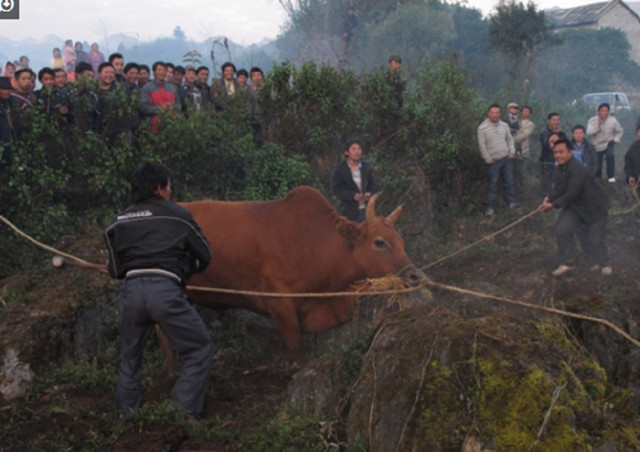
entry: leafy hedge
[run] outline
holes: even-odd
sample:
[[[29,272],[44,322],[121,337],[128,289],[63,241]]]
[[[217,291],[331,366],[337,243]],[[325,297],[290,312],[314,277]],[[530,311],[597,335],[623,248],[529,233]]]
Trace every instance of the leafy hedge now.
[[[119,107],[106,108],[100,127],[89,127],[79,114],[70,122],[57,112],[48,116],[34,108],[25,113],[30,126],[10,148],[10,165],[0,173],[0,212],[39,240],[53,244],[63,234],[79,234],[89,225],[104,226],[113,214],[128,203],[128,173],[143,160],[161,161],[171,169],[175,199],[270,199],[283,196],[296,185],[313,184],[329,196],[329,176],[332,166],[343,158],[341,143],[352,137],[362,141],[365,159],[374,163],[378,183],[390,205],[410,198],[433,214],[440,206],[460,206],[462,210],[478,196],[467,187],[484,179],[475,145],[475,130],[485,108],[477,103],[476,96],[455,61],[438,61],[425,65],[412,83],[413,92],[404,91],[407,82],[382,71],[363,74],[306,64],[299,69],[288,63],[279,64],[267,77],[257,101],[262,126],[257,128],[248,97],[238,94],[221,112],[208,110],[181,115],[167,114],[160,118],[160,132],[152,133],[144,120],[135,131],[124,133],[122,127],[137,110],[137,100],[116,92],[111,102]],[[0,277],[5,275],[38,257],[15,237],[5,233],[0,246]],[[71,90],[71,105],[84,105],[88,113],[81,89]],[[420,190],[414,190],[417,175],[422,182]]]

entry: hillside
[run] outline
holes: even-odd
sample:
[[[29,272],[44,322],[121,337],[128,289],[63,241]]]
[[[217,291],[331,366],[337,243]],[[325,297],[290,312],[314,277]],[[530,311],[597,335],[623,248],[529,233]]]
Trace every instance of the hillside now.
[[[156,342],[151,339],[146,352],[144,408],[138,418],[118,419],[112,402],[117,356],[116,284],[101,275],[72,268],[57,270],[44,263],[41,269],[1,282],[7,306],[0,311],[1,346],[22,344],[21,360],[29,361],[36,377],[28,386],[27,396],[0,408],[1,440],[7,450],[70,449],[255,451],[284,450],[368,450],[393,450],[399,443],[437,450],[483,447],[495,450],[524,450],[541,430],[536,450],[558,450],[560,443],[574,451],[588,445],[596,450],[638,450],[640,394],[637,376],[640,354],[634,346],[601,325],[549,315],[499,302],[433,289],[431,297],[420,291],[408,297],[403,311],[384,298],[363,300],[352,322],[339,330],[307,337],[309,363],[291,378],[281,342],[270,321],[242,311],[203,311],[218,346],[204,416],[198,421],[187,420],[167,406],[172,379],[163,377]],[[564,279],[550,277],[556,251],[552,230],[555,213],[538,214],[506,232],[426,271],[430,280],[609,320],[637,338],[640,313],[640,279],[637,266],[640,244],[631,215],[618,213],[629,204],[622,187],[606,187],[614,203],[607,234],[614,271],[609,278],[592,274],[583,266]],[[480,216],[439,219],[447,228],[432,226],[416,236],[405,237],[407,249],[416,264],[423,266],[514,221],[537,207],[537,200],[531,196],[519,212],[509,211],[490,219]],[[59,245],[73,253],[97,262],[105,259],[98,231],[88,236],[67,239]],[[521,416],[524,427],[513,424],[509,432],[496,426],[510,423],[500,416]],[[399,227],[410,231],[414,215],[399,219]],[[553,389],[560,388],[556,401],[552,402]],[[551,414],[541,431],[542,420],[547,412]]]

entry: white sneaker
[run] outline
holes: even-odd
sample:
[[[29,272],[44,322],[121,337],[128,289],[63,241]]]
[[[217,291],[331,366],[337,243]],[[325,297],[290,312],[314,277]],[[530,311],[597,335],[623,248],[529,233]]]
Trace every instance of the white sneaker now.
[[[552,273],[553,276],[561,276],[569,272],[574,269],[574,267],[561,264]]]
[[[611,275],[612,273],[612,267],[610,266],[604,266],[601,271],[602,275],[607,276]]]
[[[595,264],[591,266],[590,269],[591,272],[597,272],[601,270],[601,266],[597,264]]]
[[[616,181],[617,180],[613,177],[611,178],[609,178],[608,181],[610,183],[615,183]]]

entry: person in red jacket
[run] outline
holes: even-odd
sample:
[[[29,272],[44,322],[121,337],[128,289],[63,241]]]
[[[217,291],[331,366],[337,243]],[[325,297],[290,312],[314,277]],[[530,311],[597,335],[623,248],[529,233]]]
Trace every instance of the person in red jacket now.
[[[144,85],[140,92],[140,112],[143,117],[148,117],[152,118],[151,127],[152,131],[158,132],[158,116],[164,112],[177,110],[179,107],[179,101],[175,86],[171,83],[165,83],[166,73],[166,64],[159,61],[153,64],[152,68],[154,76],[153,80]]]

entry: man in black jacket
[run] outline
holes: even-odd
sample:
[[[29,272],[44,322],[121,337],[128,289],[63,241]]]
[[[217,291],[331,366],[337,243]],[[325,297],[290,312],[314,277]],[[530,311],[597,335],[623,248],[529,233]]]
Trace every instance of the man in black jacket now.
[[[12,87],[10,79],[7,77],[0,77],[0,174],[1,174],[4,166],[8,166],[10,163],[10,150],[9,146],[14,136],[11,117],[10,95],[12,91]]]
[[[0,184],[8,184],[8,174],[12,159],[11,142],[15,137],[12,124],[11,113],[10,96],[12,89],[11,80],[7,77],[0,77]],[[0,199],[0,211],[4,211],[8,206],[10,200]]]
[[[565,137],[556,142],[553,148],[554,157],[558,165],[556,170],[554,186],[549,196],[544,198],[543,203],[539,206],[539,210],[546,211],[555,208],[561,208],[555,227],[560,258],[560,265],[552,274],[556,276],[560,276],[574,269],[576,251],[574,235],[579,235],[592,271],[601,271],[603,275],[610,275],[612,270],[609,264],[608,252],[605,240],[605,233],[609,204],[607,196],[596,180],[588,171],[573,155],[573,148],[571,142]]]
[[[630,186],[632,190],[635,190],[636,195],[640,195],[640,125],[638,125],[636,131],[636,136],[637,140],[630,146],[625,155],[624,164],[625,177],[626,181]],[[640,238],[640,221],[637,225],[636,235]]]
[[[202,413],[214,347],[209,333],[203,321],[187,298],[184,288],[192,273],[204,270],[211,260],[211,252],[206,239],[188,211],[169,201],[171,191],[168,170],[158,163],[143,163],[131,176],[133,204],[116,216],[104,234],[109,253],[108,271],[112,277],[125,280],[120,291],[121,309],[121,362],[115,399],[118,409],[125,413],[138,410],[140,405],[142,378],[141,371],[144,346],[154,324],[158,324],[177,351],[182,361],[180,373],[174,387],[173,405],[193,414]]]

